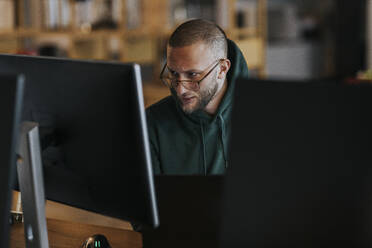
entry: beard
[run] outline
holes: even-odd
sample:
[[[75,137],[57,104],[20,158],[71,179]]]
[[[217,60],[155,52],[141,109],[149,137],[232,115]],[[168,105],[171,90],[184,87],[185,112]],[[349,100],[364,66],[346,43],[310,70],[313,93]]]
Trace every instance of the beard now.
[[[183,103],[179,96],[178,97],[180,101],[182,109],[186,114],[191,114],[195,111],[204,109],[214,97],[215,96],[217,92],[219,87],[217,79],[217,77],[214,77],[216,78],[204,87],[206,88],[200,88],[199,92],[195,92],[193,101],[190,103]],[[216,73],[215,76],[217,76]]]

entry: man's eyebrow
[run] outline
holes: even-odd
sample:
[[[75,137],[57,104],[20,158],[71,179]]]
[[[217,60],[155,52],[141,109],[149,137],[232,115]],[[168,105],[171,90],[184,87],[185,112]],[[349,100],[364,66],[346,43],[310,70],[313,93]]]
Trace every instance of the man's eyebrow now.
[[[172,72],[174,72],[174,70],[167,65],[168,70]]]
[[[197,69],[190,69],[181,73],[186,73],[195,72],[200,73],[204,71]],[[168,69],[172,72],[175,72],[180,73],[176,71],[171,68],[167,65]]]

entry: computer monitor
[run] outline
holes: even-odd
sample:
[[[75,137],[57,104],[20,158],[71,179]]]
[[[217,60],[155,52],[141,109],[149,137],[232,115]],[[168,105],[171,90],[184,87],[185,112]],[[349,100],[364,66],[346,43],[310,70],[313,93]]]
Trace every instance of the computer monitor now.
[[[226,187],[220,238],[223,247],[370,247],[372,243],[372,158],[371,154],[372,140],[372,119],[370,115],[372,104],[372,85],[356,85],[352,86],[329,81],[306,82],[242,79],[236,85],[232,122],[232,132],[230,152],[231,166],[226,176]]]
[[[221,202],[221,195],[224,177],[220,175],[209,176],[191,175],[159,175],[155,177],[155,186],[157,194],[157,198],[161,220],[161,225],[156,229],[145,229],[141,230],[143,243],[144,248],[160,247],[165,248],[171,248],[176,247],[180,248],[189,247],[197,248],[202,247],[218,247],[218,236],[221,212],[220,210]]]
[[[0,76],[0,112],[1,116],[0,127],[0,201],[0,247],[8,247],[9,241],[9,236],[11,196],[12,196],[11,187],[14,182],[16,167],[15,168],[16,156],[16,147],[19,130],[19,125],[21,117],[21,112],[24,82],[22,76],[1,75]]]
[[[0,55],[0,73],[23,73],[27,79],[23,109],[22,120],[35,122],[39,124],[45,191],[47,199],[117,218],[137,222],[154,227],[158,225],[158,220],[153,183],[152,172],[142,92],[142,86],[139,65],[108,62],[89,61],[9,55]]]

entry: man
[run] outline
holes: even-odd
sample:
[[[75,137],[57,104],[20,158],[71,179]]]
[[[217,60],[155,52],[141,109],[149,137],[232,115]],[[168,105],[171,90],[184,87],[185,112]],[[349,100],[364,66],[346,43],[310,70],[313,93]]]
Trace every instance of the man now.
[[[230,123],[232,107],[232,101],[235,82],[238,76],[248,76],[248,71],[246,63],[240,50],[233,42],[227,39],[223,30],[213,23],[205,20],[197,19],[182,23],[170,37],[167,46],[167,61],[161,73],[161,78],[171,91],[171,95],[150,106],[147,110],[147,118],[154,174],[223,174],[228,166],[228,159],[227,154],[230,132]]]

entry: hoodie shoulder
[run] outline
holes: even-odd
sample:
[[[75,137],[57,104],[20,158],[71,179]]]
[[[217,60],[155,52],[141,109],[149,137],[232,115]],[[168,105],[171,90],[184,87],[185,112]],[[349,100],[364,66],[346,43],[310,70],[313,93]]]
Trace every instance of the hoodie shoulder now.
[[[168,96],[153,104],[146,109],[146,112],[147,116],[156,116],[157,119],[163,117],[165,118],[168,114],[169,116],[169,111],[174,111],[175,105],[176,104],[172,96]]]
[[[169,107],[174,104],[175,104],[173,97],[170,95],[166,97],[153,104],[148,107],[147,107],[146,111],[154,111],[165,108]]]

